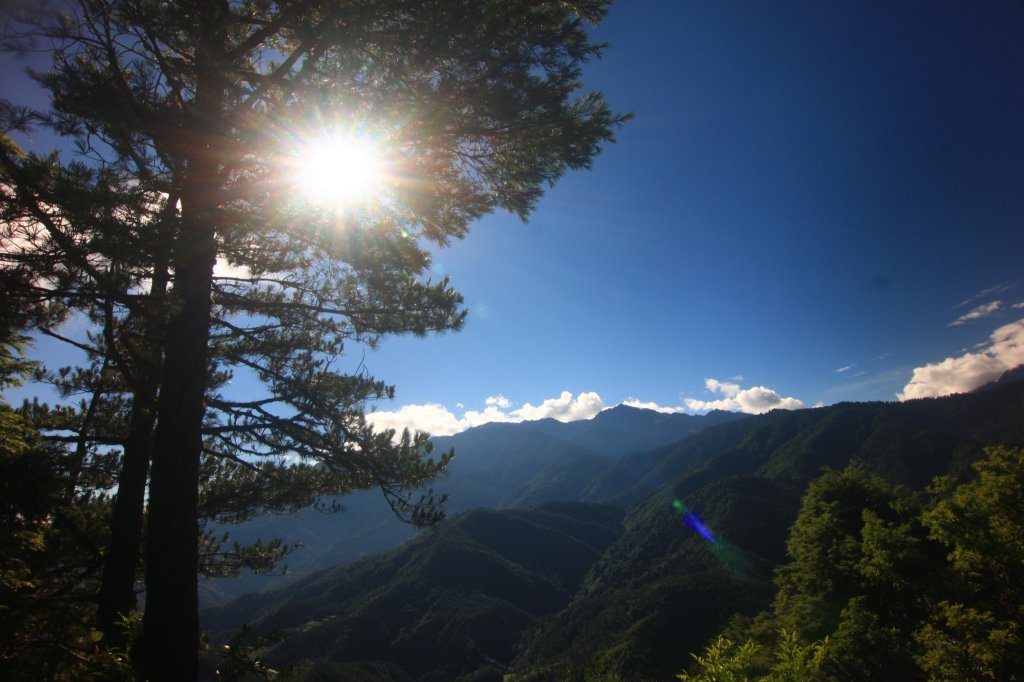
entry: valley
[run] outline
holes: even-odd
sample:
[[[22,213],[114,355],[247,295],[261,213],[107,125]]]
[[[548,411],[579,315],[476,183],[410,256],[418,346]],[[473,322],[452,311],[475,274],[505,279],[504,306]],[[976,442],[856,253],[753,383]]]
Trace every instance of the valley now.
[[[826,471],[841,471],[852,463],[891,485],[922,495],[936,475],[966,481],[987,446],[1024,444],[1024,381],[997,385],[976,393],[895,403],[843,403],[828,407],[745,416],[714,413],[673,423],[672,416],[619,407],[586,422],[487,425],[436,443],[456,450],[452,473],[436,487],[453,491],[450,519],[389,550],[304,576],[283,588],[252,595],[204,612],[204,627],[221,643],[243,624],[274,638],[256,648],[266,665],[308,679],[483,680],[673,679],[735,615],[752,616],[773,604],[775,569],[787,562],[787,539],[809,485]],[[699,515],[709,532],[706,537],[684,522],[684,511]],[[616,439],[632,452],[594,451],[594,444]],[[605,430],[586,448],[579,441]],[[276,531],[288,531],[282,517]],[[656,439],[677,438],[659,446]]]

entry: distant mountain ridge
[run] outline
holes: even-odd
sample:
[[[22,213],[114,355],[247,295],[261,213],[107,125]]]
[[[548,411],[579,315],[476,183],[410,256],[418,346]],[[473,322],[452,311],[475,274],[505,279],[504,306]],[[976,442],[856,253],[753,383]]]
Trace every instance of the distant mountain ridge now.
[[[702,415],[693,415],[682,413],[666,413],[624,405],[619,405],[600,412],[590,419],[564,422],[549,418],[512,424],[497,423],[484,425],[455,436],[433,439],[440,446],[450,441],[455,444],[467,434],[476,431],[513,427],[517,431],[528,430],[538,432],[573,443],[599,455],[616,458],[626,454],[650,449],[673,443],[711,426],[742,418],[746,416],[738,413],[715,410]]]
[[[266,597],[254,594],[204,614],[205,627],[216,632],[251,620],[270,630],[301,628],[302,637],[287,638],[264,654],[263,659],[273,667],[301,657],[318,659],[307,673],[316,679],[349,680],[373,679],[449,681],[481,669],[499,672],[494,662],[511,660],[517,640],[541,618],[566,607],[591,565],[623,531],[620,508],[574,503],[549,503],[524,510],[476,510],[461,514],[448,523],[400,547],[347,565],[327,570]],[[442,650],[445,664],[436,666],[437,654]],[[312,652],[332,652],[323,657]]]
[[[475,459],[481,454],[477,449],[482,442],[490,445],[498,439],[520,438],[531,432],[573,444],[594,454],[614,459],[629,453],[651,449],[673,443],[708,427],[747,417],[743,414],[716,410],[703,415],[693,415],[682,413],[666,413],[624,405],[619,405],[601,411],[590,419],[565,422],[550,418],[519,422],[490,422],[454,435],[437,437],[431,439],[439,450],[455,447],[459,457]]]
[[[986,445],[1024,446],[1024,382],[1014,382],[980,393],[894,403],[845,403],[823,408],[788,412],[778,411],[708,430],[659,453],[653,458],[667,474],[681,471],[656,493],[644,498],[625,516],[626,531],[595,564],[570,606],[543,624],[512,666],[515,682],[531,682],[555,679],[550,671],[583,665],[611,650],[617,652],[612,667],[628,666],[630,679],[667,679],[690,663],[689,652],[699,651],[733,613],[752,613],[765,607],[772,594],[770,579],[775,566],[785,559],[785,541],[807,485],[826,467],[841,469],[855,458],[888,480],[920,490],[937,475],[965,476]],[[697,512],[718,540],[714,545],[684,526],[672,502]]]
[[[1011,383],[1020,381],[1024,381],[1024,365],[1020,365],[1002,373],[998,379],[973,390],[975,393],[984,391]]]
[[[454,449],[456,454],[445,476],[431,485],[436,491],[450,493],[449,513],[479,508],[499,509],[524,507],[548,501],[602,501],[620,492],[620,486],[607,484],[622,457],[675,443],[706,428],[743,419],[746,415],[715,410],[705,415],[669,414],[622,405],[601,411],[591,419],[568,422],[547,419],[514,423],[488,423],[451,436],[432,438],[436,453]],[[399,545],[416,535],[414,529],[397,521],[378,491],[362,491],[339,499],[345,510],[332,516],[308,509],[295,516],[267,516],[224,528],[236,539],[243,542],[280,537],[287,542],[300,541],[304,547],[288,558],[289,576],[244,575],[238,578],[202,581],[199,588],[203,605],[221,604],[244,593],[276,588],[308,573]]]
[[[670,679],[690,662],[689,652],[699,651],[733,614],[758,612],[772,599],[771,573],[785,558],[785,541],[807,485],[826,467],[841,468],[854,459],[891,481],[919,490],[937,474],[965,475],[987,445],[1024,446],[1024,382],[1012,382],[984,392],[900,403],[851,403],[726,421],[668,446],[617,458],[594,485],[621,504],[637,501],[621,519],[621,528],[596,558],[584,550],[589,566],[572,595],[548,602],[553,577],[551,531],[507,519],[506,514],[524,520],[523,511],[468,512],[449,524],[377,559],[328,570],[304,581],[317,603],[295,601],[293,590],[257,595],[208,615],[212,631],[249,622],[261,629],[285,628],[288,637],[267,656],[276,666],[304,660],[331,679],[346,679],[353,666],[371,666],[387,679],[535,682],[582,678],[586,675],[622,675],[624,679]],[[356,649],[335,639],[309,635],[321,626],[311,609],[340,618],[332,633],[350,632],[393,617],[413,634],[429,623],[460,622],[447,633],[429,629],[432,646],[418,649],[413,661],[394,652],[407,635],[389,628],[372,629],[373,648]],[[377,560],[404,565],[402,598],[381,601],[377,596],[394,594],[393,573],[368,569]],[[473,553],[453,546],[446,528],[477,527]],[[683,523],[680,509],[698,514],[715,539],[713,544]],[[511,584],[537,584],[539,592],[516,607]],[[580,514],[610,514],[616,507],[584,505],[575,507]],[[556,610],[535,610],[530,599],[549,605],[565,600]],[[433,556],[451,571],[425,569]],[[514,539],[512,555],[498,547],[510,534]],[[353,586],[339,602],[332,596],[341,585]],[[364,621],[365,605],[372,604],[373,621]],[[466,654],[476,640],[484,655]],[[513,607],[528,614],[513,617]],[[536,572],[549,577],[536,583]],[[291,614],[287,621],[271,614]],[[487,636],[474,640],[478,628]],[[445,596],[428,604],[431,595]]]

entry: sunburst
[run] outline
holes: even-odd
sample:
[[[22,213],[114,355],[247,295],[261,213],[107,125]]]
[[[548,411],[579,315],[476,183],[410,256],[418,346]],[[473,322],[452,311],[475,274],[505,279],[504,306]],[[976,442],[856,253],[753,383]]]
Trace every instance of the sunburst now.
[[[301,196],[313,205],[340,210],[371,203],[379,199],[385,190],[387,173],[384,154],[380,145],[368,137],[343,132],[334,131],[306,139],[301,145],[293,161],[293,182]]]

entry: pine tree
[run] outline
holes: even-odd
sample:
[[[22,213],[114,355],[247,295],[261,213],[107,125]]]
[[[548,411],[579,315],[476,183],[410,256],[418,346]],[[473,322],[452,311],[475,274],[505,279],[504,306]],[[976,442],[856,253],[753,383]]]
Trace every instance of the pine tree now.
[[[55,44],[53,69],[37,78],[51,93],[54,111],[33,117],[78,142],[79,161],[70,164],[3,154],[5,204],[16,208],[25,229],[40,229],[44,248],[26,250],[10,269],[33,301],[105,310],[104,358],[139,340],[143,350],[116,368],[133,400],[127,423],[137,416],[140,435],[155,413],[149,482],[144,669],[150,679],[195,679],[199,631],[196,600],[200,508],[216,496],[200,492],[205,451],[216,462],[207,472],[216,483],[218,467],[258,470],[285,475],[274,458],[293,451],[317,464],[307,470],[340,491],[378,484],[413,521],[431,518],[407,493],[436,473],[444,461],[425,461],[424,435],[374,434],[361,414],[366,401],[391,394],[392,388],[368,376],[336,369],[338,355],[347,343],[375,343],[385,335],[458,329],[464,319],[459,298],[446,281],[430,283],[428,246],[464,236],[472,221],[499,207],[526,218],[544,190],[568,169],[586,168],[625,117],[612,114],[599,94],[580,94],[580,64],[600,53],[584,26],[602,19],[608,2],[416,2],[238,1],[76,0],[59,20],[25,17],[24,37],[44,37]],[[339,213],[295,203],[288,171],[289,156],[314,124],[375,134],[403,177],[376,206]],[[216,388],[240,367],[256,375],[267,391],[255,400],[241,402]],[[217,261],[246,269],[240,278],[217,277]],[[279,504],[268,493],[248,506]],[[137,248],[124,249],[127,235],[140,238]]]
[[[32,418],[23,410],[15,410],[0,398],[0,622],[0,670],[7,679],[71,680],[94,676],[106,679],[127,679],[131,672],[123,652],[100,650],[91,634],[92,596],[97,584],[104,537],[104,516],[109,503],[105,492],[114,482],[103,453],[87,452],[84,457],[77,457],[73,445],[44,440]],[[6,315],[0,325],[0,389],[19,384],[33,367],[19,356],[27,338],[18,336],[7,323]]]

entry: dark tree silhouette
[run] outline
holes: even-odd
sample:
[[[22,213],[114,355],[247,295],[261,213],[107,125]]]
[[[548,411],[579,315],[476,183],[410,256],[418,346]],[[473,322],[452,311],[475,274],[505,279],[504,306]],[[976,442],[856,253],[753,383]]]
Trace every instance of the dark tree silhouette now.
[[[339,491],[378,485],[411,521],[429,521],[435,512],[428,498],[422,506],[407,493],[436,474],[445,461],[426,460],[425,435],[375,434],[362,417],[365,401],[392,394],[390,387],[360,372],[335,367],[345,342],[375,343],[385,335],[458,329],[465,316],[448,281],[430,282],[428,246],[463,237],[472,221],[500,207],[525,218],[548,186],[569,169],[586,168],[625,117],[612,113],[599,93],[581,93],[580,65],[601,53],[585,28],[603,18],[608,2],[465,1],[340,3],[323,0],[74,0],[58,15],[27,11],[8,24],[9,43],[44,40],[53,48],[53,66],[35,77],[52,95],[52,111],[31,113],[4,106],[5,130],[39,123],[76,142],[76,159],[22,157],[5,144],[2,162],[9,248],[5,268],[27,302],[59,315],[60,309],[85,310],[99,327],[92,358],[118,373],[130,405],[124,408],[123,462],[101,623],[131,607],[125,576],[133,576],[147,472],[148,498],[143,674],[150,679],[194,680],[199,637],[196,590],[201,534],[197,519],[225,490],[223,471],[261,471],[260,481],[289,478],[292,469],[273,459],[292,452],[310,464],[301,494],[283,500],[251,477],[244,510],[308,502],[317,490]],[[398,181],[379,202],[339,213],[295,201],[288,160],[316,127],[363,131],[376,136]],[[234,371],[246,371],[261,381],[266,394],[241,402],[217,390]],[[217,263],[232,265],[241,276],[220,276]]]

